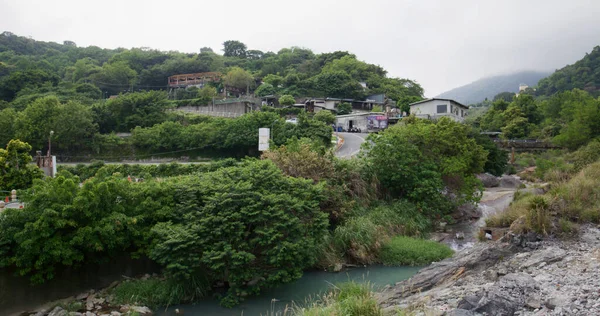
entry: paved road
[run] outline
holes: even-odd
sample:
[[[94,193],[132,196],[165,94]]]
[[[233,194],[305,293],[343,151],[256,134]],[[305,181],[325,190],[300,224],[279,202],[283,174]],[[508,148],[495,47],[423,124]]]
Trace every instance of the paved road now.
[[[336,156],[340,158],[349,159],[358,154],[360,150],[362,144],[365,140],[368,134],[364,133],[338,133],[344,140],[344,144],[339,149],[336,153]]]

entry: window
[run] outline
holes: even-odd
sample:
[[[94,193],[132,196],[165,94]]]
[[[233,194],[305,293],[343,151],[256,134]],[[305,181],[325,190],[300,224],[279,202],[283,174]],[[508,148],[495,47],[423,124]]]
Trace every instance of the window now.
[[[447,105],[445,104],[443,105],[437,105],[437,113],[446,113],[447,111]]]
[[[460,113],[462,114],[459,116],[464,117],[464,112],[461,108]]]
[[[454,107],[451,103],[450,108],[450,113],[454,113]]]

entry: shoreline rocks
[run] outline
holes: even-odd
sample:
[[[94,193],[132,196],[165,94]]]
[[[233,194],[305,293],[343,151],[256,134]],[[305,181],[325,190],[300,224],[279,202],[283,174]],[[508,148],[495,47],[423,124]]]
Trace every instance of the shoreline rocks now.
[[[434,264],[422,270],[410,279],[399,283],[378,294],[378,300],[385,310],[393,313],[398,308],[418,314],[441,315],[600,315],[600,229],[594,226],[581,227],[581,234],[577,238],[569,240],[546,239],[541,241],[535,234],[520,236],[511,236],[497,242],[481,243],[472,248],[461,251],[453,257]]]

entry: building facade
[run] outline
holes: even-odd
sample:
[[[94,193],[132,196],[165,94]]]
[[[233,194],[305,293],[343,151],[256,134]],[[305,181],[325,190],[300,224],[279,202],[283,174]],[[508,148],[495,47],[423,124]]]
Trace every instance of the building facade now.
[[[435,98],[431,99],[425,100],[410,104],[410,113],[419,118],[434,119],[438,119],[442,117],[448,117],[459,122],[464,122],[465,117],[467,116],[469,107],[451,99],[444,99]]]

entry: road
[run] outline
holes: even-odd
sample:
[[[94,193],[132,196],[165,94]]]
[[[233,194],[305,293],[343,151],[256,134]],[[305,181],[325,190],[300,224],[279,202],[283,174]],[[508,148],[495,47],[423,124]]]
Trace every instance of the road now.
[[[349,159],[358,154],[361,146],[365,141],[368,134],[364,133],[337,133],[344,139],[344,143],[335,154],[339,158]]]

